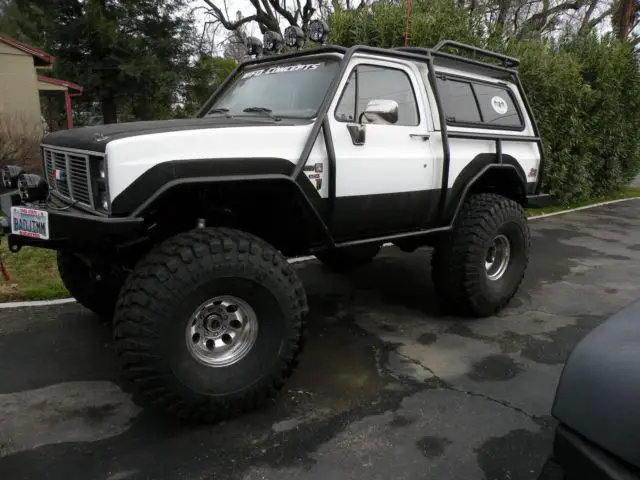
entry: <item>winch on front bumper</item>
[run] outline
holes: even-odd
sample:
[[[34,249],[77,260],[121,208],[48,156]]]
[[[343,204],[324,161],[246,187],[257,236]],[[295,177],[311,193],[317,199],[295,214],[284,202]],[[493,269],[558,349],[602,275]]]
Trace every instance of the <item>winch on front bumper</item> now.
[[[70,205],[57,204],[49,200],[24,203],[18,191],[13,191],[0,196],[0,210],[7,215],[8,224],[2,226],[3,233],[8,233],[8,245],[11,252],[17,252],[24,246],[30,246],[57,250],[64,249],[72,249],[76,251],[94,251],[98,249],[112,249],[122,241],[137,239],[143,232],[142,218],[117,218],[92,215]]]

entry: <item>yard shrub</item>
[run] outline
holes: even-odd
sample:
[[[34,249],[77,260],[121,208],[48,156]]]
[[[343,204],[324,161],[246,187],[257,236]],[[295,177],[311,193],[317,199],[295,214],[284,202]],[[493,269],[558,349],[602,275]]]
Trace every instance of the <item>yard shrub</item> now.
[[[0,113],[0,167],[7,165],[17,165],[22,167],[25,171],[33,173],[41,173],[41,160],[40,145],[42,138],[42,128],[34,125],[18,115],[9,115]]]
[[[556,41],[501,39],[487,22],[447,0],[414,0],[412,4],[410,46],[430,47],[445,38],[504,52],[522,60],[518,70],[539,127],[547,160],[543,178],[544,187],[561,203],[579,201],[612,193],[627,185],[640,170],[640,76],[637,59],[631,46],[612,37],[578,36],[567,32]],[[330,18],[331,33],[330,42],[347,46],[362,44],[384,47],[402,46],[404,42],[405,2],[383,1],[374,3],[370,9],[338,10]]]

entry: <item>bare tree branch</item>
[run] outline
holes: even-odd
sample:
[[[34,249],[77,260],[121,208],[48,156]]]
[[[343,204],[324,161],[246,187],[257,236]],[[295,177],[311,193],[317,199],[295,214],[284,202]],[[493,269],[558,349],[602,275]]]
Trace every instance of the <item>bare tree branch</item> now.
[[[583,32],[591,28],[591,18],[593,14],[599,3],[599,0],[592,0],[584,16],[579,29],[579,32]]]
[[[522,25],[520,30],[516,35],[520,38],[526,35],[533,33],[539,34],[543,32],[551,25],[555,22],[557,15],[572,10],[578,10],[585,4],[585,0],[567,1],[550,7],[549,0],[543,0],[542,10],[530,16]]]
[[[296,18],[297,15],[293,14],[286,9],[281,5],[280,6],[279,0],[269,0],[269,2],[276,11],[281,15],[292,25],[298,25]]]
[[[609,16],[610,16],[612,12],[612,8],[610,8],[605,10],[602,14],[590,20],[589,21],[589,27],[592,28],[598,25],[599,24]]]
[[[253,15],[241,18],[235,21],[230,21],[226,15],[222,12],[220,8],[215,5],[212,0],[203,0],[210,8],[214,17],[223,25],[225,29],[230,30],[236,30],[243,25],[252,21],[256,21],[258,19],[258,15]]]

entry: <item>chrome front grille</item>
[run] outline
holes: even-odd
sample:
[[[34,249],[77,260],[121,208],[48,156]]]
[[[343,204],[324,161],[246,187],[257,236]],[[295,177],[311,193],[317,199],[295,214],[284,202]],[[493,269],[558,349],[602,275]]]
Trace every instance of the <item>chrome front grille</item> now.
[[[51,189],[63,197],[88,207],[95,209],[94,200],[91,183],[90,168],[90,159],[89,155],[67,151],[63,149],[53,149],[45,147],[43,150],[45,171],[47,177],[47,181]]]

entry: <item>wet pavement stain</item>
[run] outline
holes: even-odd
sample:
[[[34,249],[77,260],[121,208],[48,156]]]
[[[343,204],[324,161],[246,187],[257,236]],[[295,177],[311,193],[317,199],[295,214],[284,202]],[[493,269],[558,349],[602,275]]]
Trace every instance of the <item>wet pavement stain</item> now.
[[[598,317],[585,317],[578,319],[575,326],[560,327],[554,332],[545,336],[548,338],[535,338],[529,337],[525,339],[525,345],[521,351],[522,357],[526,358],[538,363],[551,365],[564,363],[577,343],[588,333],[603,320]]]
[[[437,336],[435,334],[431,333],[426,333],[421,335],[420,335],[417,340],[420,344],[425,345],[429,345],[433,343],[437,340]]]
[[[551,445],[550,440],[552,436],[551,432],[543,430],[536,433],[526,430],[514,430],[504,436],[487,440],[476,452],[478,462],[485,476],[483,480],[505,480],[536,479],[546,458],[551,451]]]
[[[405,427],[415,422],[415,419],[409,418],[403,415],[397,414],[395,414],[393,418],[389,423],[390,426],[395,427]]]
[[[505,381],[513,378],[523,370],[523,366],[515,362],[511,357],[504,355],[490,355],[473,365],[473,370],[467,375],[470,379],[478,381]]]
[[[112,404],[108,404],[100,406],[90,406],[85,408],[81,410],[80,415],[87,419],[88,422],[98,423],[103,421],[107,418],[113,416],[116,412],[118,405]]]
[[[445,448],[452,443],[451,441],[446,438],[435,436],[426,436],[419,439],[416,443],[417,447],[426,458],[432,459],[436,458],[440,456],[445,452]]]

